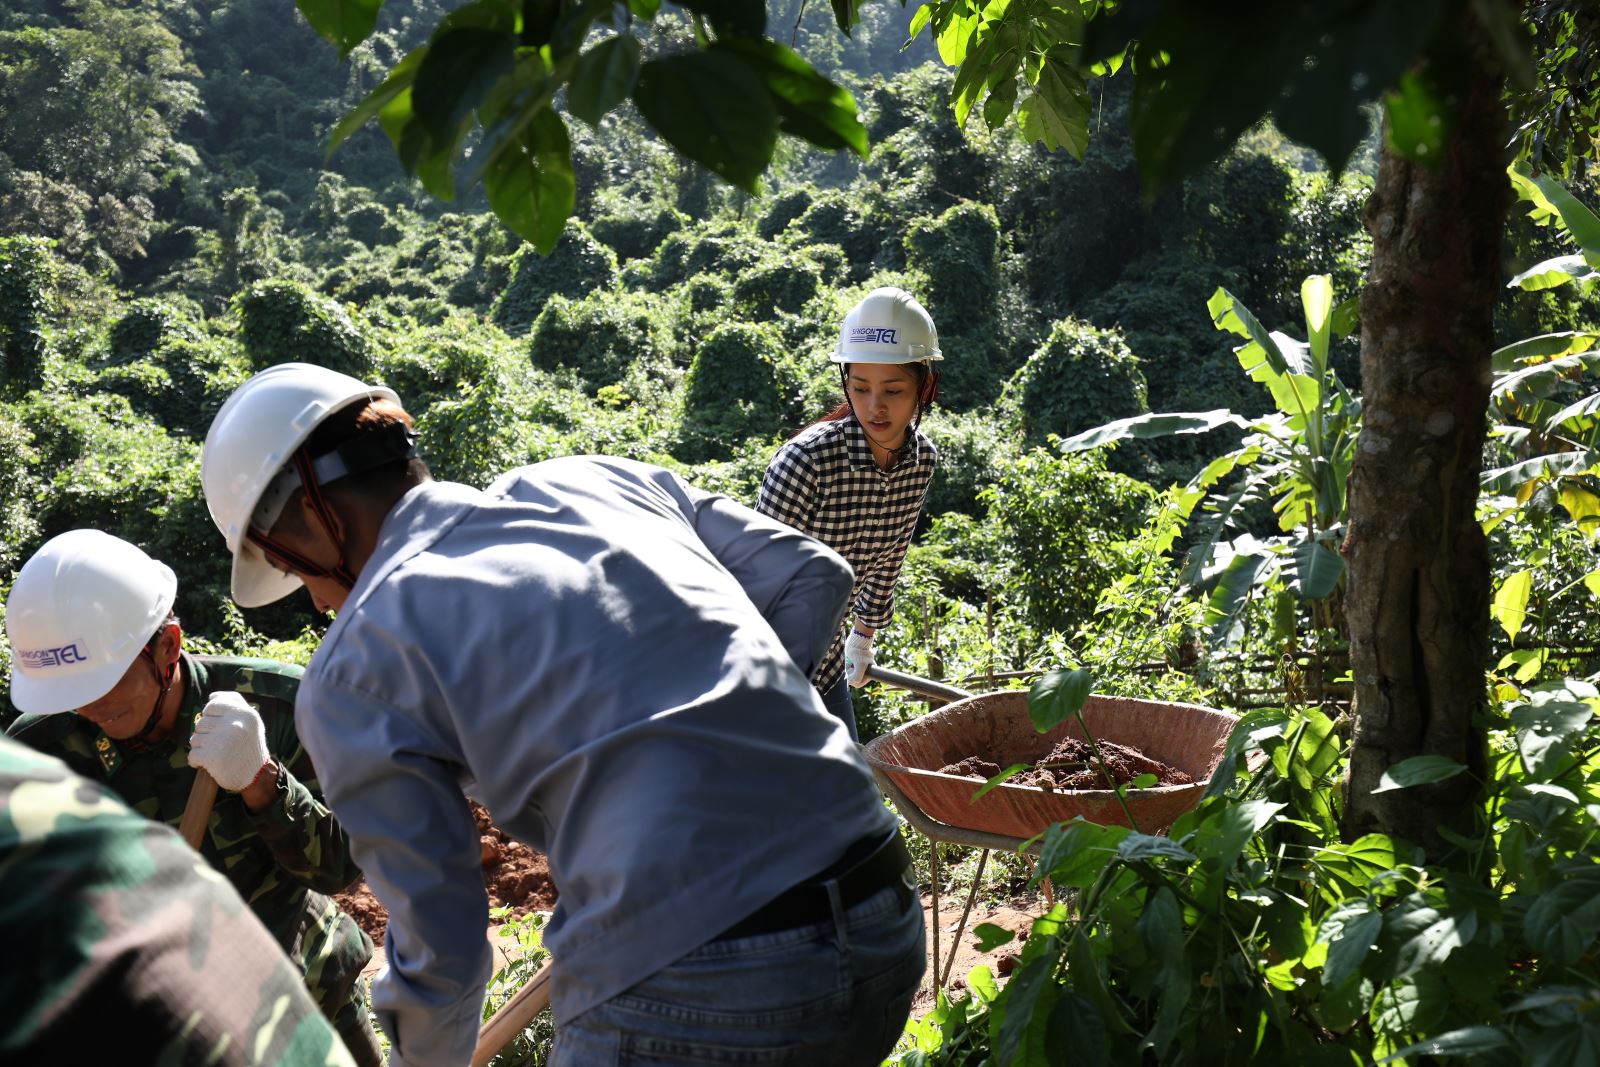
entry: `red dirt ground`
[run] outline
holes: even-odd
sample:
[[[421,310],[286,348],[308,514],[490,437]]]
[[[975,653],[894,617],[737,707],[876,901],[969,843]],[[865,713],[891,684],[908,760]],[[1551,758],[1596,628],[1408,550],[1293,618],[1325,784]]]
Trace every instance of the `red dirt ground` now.
[[[550,911],[558,896],[545,857],[527,846],[510,839],[494,825],[486,809],[474,803],[472,807],[480,837],[484,878],[491,907],[510,906],[518,918],[532,911]],[[387,920],[387,912],[363,880],[334,898],[339,906],[351,915],[376,944],[382,946]]]

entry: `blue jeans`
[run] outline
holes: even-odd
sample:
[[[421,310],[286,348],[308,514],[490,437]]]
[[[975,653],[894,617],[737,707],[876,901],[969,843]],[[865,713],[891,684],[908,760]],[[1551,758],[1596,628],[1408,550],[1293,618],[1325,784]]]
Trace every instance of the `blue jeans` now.
[[[852,741],[858,741],[858,733],[849,684],[846,678],[842,676],[835,684],[822,694],[822,699],[827,710],[843,721],[846,725]]]
[[[558,1026],[550,1067],[682,1067],[687,1064],[791,1065],[795,1067],[876,1067],[890,1053],[902,1032],[925,967],[923,916],[914,892],[904,905],[905,894],[895,886],[886,887],[846,911],[839,907],[836,883],[830,883],[835,909],[831,920],[777,932],[711,942],[612,999]]]

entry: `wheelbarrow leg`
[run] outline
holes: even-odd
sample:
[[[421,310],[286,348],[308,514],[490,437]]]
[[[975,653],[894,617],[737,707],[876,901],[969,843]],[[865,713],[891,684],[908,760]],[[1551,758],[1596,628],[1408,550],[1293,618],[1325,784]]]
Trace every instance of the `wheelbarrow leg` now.
[[[933,967],[930,976],[930,983],[936,996],[942,988],[938,981],[940,956],[940,906],[939,887],[941,878],[939,868],[938,841],[929,837],[930,851],[930,874],[932,897],[932,945]]]
[[[980,860],[968,898],[955,934],[939,985],[941,989],[947,986],[955,955],[978,891],[990,850],[984,849],[981,854]]]

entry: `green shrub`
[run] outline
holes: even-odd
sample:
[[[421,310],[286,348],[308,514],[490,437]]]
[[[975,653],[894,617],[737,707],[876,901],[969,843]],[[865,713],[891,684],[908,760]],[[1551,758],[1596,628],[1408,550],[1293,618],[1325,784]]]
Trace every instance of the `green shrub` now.
[[[812,298],[816,296],[822,285],[822,270],[817,264],[805,258],[787,257],[761,264],[739,275],[735,281],[733,293],[743,313],[761,319],[771,319],[775,312],[799,313]]]
[[[33,512],[38,485],[38,457],[31,445],[32,435],[4,410],[0,408],[0,576],[9,575],[22,561],[22,552],[32,546],[38,534],[38,524]]]
[[[1042,446],[1051,434],[1065,437],[1110,421],[1146,411],[1146,383],[1136,358],[1117,329],[1103,329],[1069,318],[1056,323],[1046,341],[1032,353],[1007,386],[1019,410],[1025,446]]]
[[[842,190],[829,190],[818,195],[802,214],[792,221],[784,232],[785,242],[797,246],[824,244],[836,246],[844,252],[850,268],[850,280],[859,281],[870,272],[886,234],[869,225],[855,197]]]
[[[801,186],[787,191],[771,199],[757,223],[757,231],[762,238],[770,240],[776,237],[795,219],[800,217],[812,204],[814,198],[811,188]]]
[[[41,237],[0,238],[0,393],[18,396],[43,384],[50,322],[56,310],[55,292],[57,267],[50,250],[52,244]]]
[[[541,257],[532,245],[524,245],[514,254],[510,268],[510,281],[494,307],[493,321],[508,332],[517,335],[527,333],[553,296],[580,297],[593,291],[613,288],[617,280],[617,259],[615,253],[596,239],[581,222],[572,220],[549,255]]]
[[[175,337],[195,338],[199,332],[189,318],[169,301],[156,299],[138,299],[129,304],[111,330],[109,358],[112,363],[124,363],[146,358],[153,354],[167,341]]]
[[[634,362],[659,373],[669,364],[671,336],[664,323],[659,302],[649,295],[602,290],[575,300],[552,295],[535,322],[526,346],[532,366],[544,370],[569,368],[577,373],[587,394],[594,395],[601,387],[619,382]]]
[[[775,367],[783,345],[772,328],[735,322],[720,325],[699,345],[684,382],[683,411],[676,454],[687,462],[729,459],[738,446],[752,436],[776,434],[784,422],[784,406]]]
[[[661,207],[653,212],[604,215],[593,220],[589,225],[594,236],[613,250],[620,262],[642,259],[650,256],[668,236],[683,229],[689,219],[671,207]]]
[[[248,362],[257,370],[285,362],[305,362],[320,365],[365,380],[372,370],[373,352],[366,330],[343,305],[317,294],[298,282],[275,280],[253,283],[236,298],[235,305],[240,320],[240,336]]]
[[[668,236],[656,251],[650,266],[647,285],[658,292],[681,284],[696,276],[713,273],[732,279],[760,263],[769,253],[768,247],[745,228],[736,224],[679,231]]]
[[[1014,461],[1017,449],[1014,440],[992,416],[985,412],[951,413],[936,409],[924,420],[922,428],[935,443],[940,456],[923,509],[929,517],[956,511],[978,518],[984,511],[980,498],[982,491],[997,480],[1001,465]]]
[[[1007,597],[1027,603],[1027,618],[1038,629],[1071,634],[1090,619],[1102,589],[1124,572],[1129,564],[1125,543],[1136,535],[1158,494],[1143,482],[1107,471],[1098,452],[1062,456],[1049,449],[1036,449],[1001,467],[995,484],[981,493],[988,507],[988,519],[997,541]]]

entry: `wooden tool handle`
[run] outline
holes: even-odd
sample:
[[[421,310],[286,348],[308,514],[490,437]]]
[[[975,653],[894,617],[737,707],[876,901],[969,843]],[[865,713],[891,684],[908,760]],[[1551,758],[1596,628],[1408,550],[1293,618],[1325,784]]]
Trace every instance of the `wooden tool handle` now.
[[[554,961],[547,960],[534,977],[496,1011],[480,1029],[478,1041],[471,1060],[471,1067],[484,1067],[550,1004]]]
[[[198,851],[208,826],[209,819],[218,791],[218,785],[209,772],[199,769],[196,773],[179,825],[180,834],[189,846]]]

